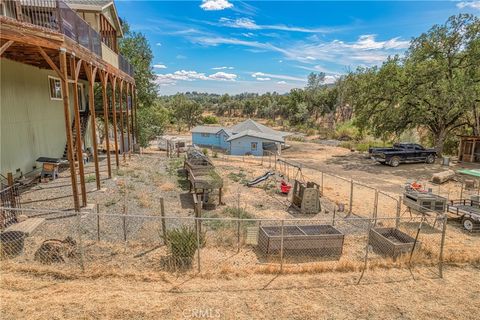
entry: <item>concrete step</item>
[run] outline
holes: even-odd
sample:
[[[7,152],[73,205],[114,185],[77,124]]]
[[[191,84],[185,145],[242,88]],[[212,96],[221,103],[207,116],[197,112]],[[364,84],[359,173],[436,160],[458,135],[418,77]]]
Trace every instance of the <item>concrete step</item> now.
[[[5,231],[20,231],[26,234],[27,235],[29,235],[37,229],[45,220],[44,218],[28,218],[28,219],[22,222],[14,224],[5,229]]]

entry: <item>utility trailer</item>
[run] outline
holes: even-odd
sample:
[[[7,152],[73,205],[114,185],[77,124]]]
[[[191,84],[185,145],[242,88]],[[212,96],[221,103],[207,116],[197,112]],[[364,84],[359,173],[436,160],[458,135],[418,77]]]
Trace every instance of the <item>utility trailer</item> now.
[[[452,213],[462,218],[462,224],[465,229],[470,232],[476,231],[480,231],[480,202],[478,197],[472,197],[472,199],[450,200],[447,206],[447,212]]]

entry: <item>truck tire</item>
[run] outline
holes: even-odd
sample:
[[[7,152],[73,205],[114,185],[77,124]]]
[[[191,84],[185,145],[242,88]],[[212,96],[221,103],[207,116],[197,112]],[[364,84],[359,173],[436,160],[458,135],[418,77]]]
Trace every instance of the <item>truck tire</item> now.
[[[428,164],[433,164],[435,161],[435,156],[431,155],[429,155],[428,157],[427,155],[426,162]]]
[[[466,231],[472,232],[475,228],[476,224],[472,219],[468,217],[464,217],[462,220],[462,225]]]
[[[400,158],[396,156],[394,157],[392,157],[389,162],[390,166],[394,167],[398,167],[400,163]]]

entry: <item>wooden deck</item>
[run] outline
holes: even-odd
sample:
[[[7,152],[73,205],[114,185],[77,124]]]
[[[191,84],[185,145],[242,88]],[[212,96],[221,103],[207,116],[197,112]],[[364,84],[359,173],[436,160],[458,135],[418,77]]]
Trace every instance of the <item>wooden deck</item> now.
[[[5,229],[5,232],[10,231],[20,231],[26,234],[27,236],[34,232],[45,220],[44,218],[30,218],[22,222],[14,224]]]

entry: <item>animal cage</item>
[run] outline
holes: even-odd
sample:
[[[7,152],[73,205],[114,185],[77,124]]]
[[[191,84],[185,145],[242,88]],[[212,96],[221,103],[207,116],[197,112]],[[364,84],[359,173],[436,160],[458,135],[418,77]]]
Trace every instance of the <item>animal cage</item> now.
[[[422,213],[426,213],[432,211],[442,213],[444,212],[447,204],[447,199],[441,196],[429,192],[409,191],[405,191],[403,197],[403,204],[412,210]]]

